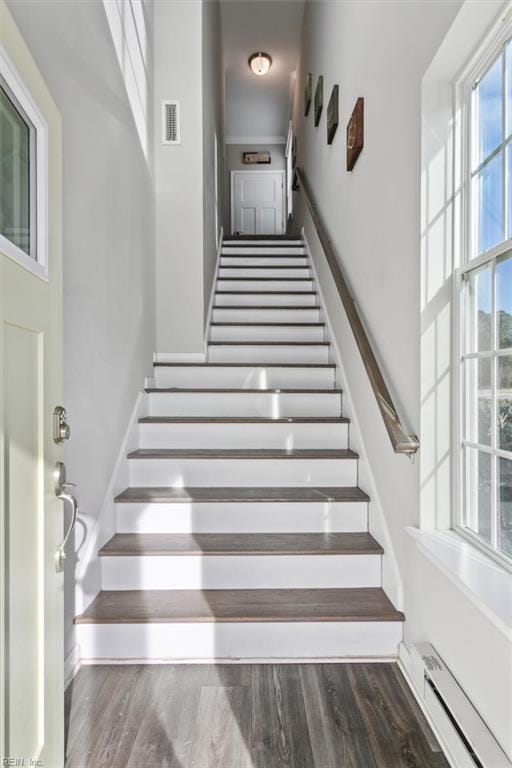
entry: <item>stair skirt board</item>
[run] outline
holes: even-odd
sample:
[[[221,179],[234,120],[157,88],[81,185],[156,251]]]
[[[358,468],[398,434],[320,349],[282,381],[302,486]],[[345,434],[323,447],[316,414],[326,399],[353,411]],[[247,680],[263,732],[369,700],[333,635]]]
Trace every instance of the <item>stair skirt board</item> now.
[[[333,389],[335,385],[335,366],[318,367],[294,366],[287,367],[278,365],[267,367],[255,364],[246,365],[237,367],[236,363],[227,365],[207,365],[203,367],[191,366],[154,366],[154,373],[156,387],[194,388],[221,388],[274,389]]]
[[[396,621],[354,622],[298,622],[218,623],[98,624],[80,624],[75,628],[83,660],[134,659],[145,660],[202,659],[206,660],[271,658],[280,659],[373,657],[378,658],[385,656],[396,658],[402,637],[402,623]]]
[[[105,556],[101,557],[101,570],[102,588],[106,590],[162,590],[249,589],[335,588],[356,587],[380,587],[381,569],[381,555],[376,554],[352,555],[330,555],[176,555]]]
[[[179,487],[185,485],[196,486],[229,485],[266,486],[270,485],[291,486],[332,486],[338,484],[349,486],[357,485],[357,459],[323,459],[319,460],[303,459],[279,460],[257,459],[238,459],[235,465],[233,459],[132,459],[129,463],[130,486],[164,486]]]
[[[139,423],[139,444],[141,448],[254,448],[292,449],[297,448],[348,448],[348,423],[289,423],[285,422],[241,423],[221,422],[215,423]]]
[[[173,503],[116,503],[117,533],[235,533],[366,532],[368,528],[368,502],[267,502],[189,502]]]
[[[232,290],[221,291],[217,289],[214,299],[214,307],[227,306],[234,305],[238,306],[242,303],[248,307],[255,305],[278,306],[307,306],[305,307],[317,306],[317,294],[313,291],[291,291],[275,290],[271,291],[268,287],[264,290],[259,292],[253,287],[251,291],[240,291]]]
[[[222,323],[215,322],[210,325],[210,341],[279,341],[285,344],[290,341],[321,342],[325,341],[325,326],[319,323],[309,324],[301,323],[296,325],[276,324],[260,325],[262,324]]]
[[[200,391],[196,392],[184,391],[171,392],[173,391],[149,392],[149,416],[222,416],[245,417],[258,416],[272,418],[300,416],[341,416],[341,393],[335,390],[294,392],[284,391],[248,391]]]

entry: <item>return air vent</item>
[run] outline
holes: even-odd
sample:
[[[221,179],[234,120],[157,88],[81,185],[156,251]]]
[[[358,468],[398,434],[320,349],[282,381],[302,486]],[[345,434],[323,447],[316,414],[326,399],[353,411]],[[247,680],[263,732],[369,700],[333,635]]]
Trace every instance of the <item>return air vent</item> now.
[[[178,101],[167,100],[162,102],[162,143],[168,145],[175,145],[181,143],[180,134],[180,106]]]

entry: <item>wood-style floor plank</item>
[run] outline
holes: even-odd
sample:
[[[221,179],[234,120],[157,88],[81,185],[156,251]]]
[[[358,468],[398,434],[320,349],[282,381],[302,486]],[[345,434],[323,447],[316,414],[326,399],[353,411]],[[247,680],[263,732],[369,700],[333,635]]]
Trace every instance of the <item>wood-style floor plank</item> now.
[[[348,533],[327,532],[325,533],[249,533],[237,534],[215,533],[129,533],[115,534],[99,551],[99,556],[130,556],[203,555],[207,556],[224,555],[339,555],[382,554],[384,550],[368,532]]]
[[[82,668],[69,687],[66,696],[66,724],[75,731],[74,738],[68,731],[66,768],[223,768],[448,768],[448,764],[396,664],[258,665],[221,664],[217,665],[119,665]]]
[[[403,613],[396,610],[381,588],[316,589],[251,589],[217,590],[121,590],[101,591],[83,613],[74,620],[79,624],[115,623],[234,622],[307,622],[404,621]]]
[[[254,665],[253,670],[252,703],[252,755],[254,768],[313,768],[313,757],[298,665],[284,665]]]
[[[185,449],[141,448],[128,453],[128,458],[134,459],[243,459],[288,460],[301,459],[322,460],[326,459],[345,460],[353,460],[358,458],[358,454],[348,449],[295,449],[291,450],[283,449],[205,449],[196,448]]]

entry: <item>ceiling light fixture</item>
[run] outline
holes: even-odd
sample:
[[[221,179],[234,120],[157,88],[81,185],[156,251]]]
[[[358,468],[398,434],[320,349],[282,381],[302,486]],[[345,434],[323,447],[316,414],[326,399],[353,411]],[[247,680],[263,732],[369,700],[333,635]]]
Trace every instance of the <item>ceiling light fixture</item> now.
[[[259,76],[265,75],[269,70],[272,64],[272,60],[270,56],[265,53],[259,52],[251,55],[248,61],[250,67],[253,73]]]

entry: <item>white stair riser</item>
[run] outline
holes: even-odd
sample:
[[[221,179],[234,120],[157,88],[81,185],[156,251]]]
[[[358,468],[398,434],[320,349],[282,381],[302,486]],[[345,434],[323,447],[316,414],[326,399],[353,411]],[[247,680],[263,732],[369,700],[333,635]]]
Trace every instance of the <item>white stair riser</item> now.
[[[268,269],[263,266],[253,266],[245,265],[249,268],[231,267],[220,267],[218,275],[218,281],[228,277],[236,277],[242,279],[261,277],[276,279],[301,278],[306,280],[312,278],[310,269],[302,266],[294,267],[290,265],[277,268]]]
[[[270,555],[160,556],[101,556],[102,588],[108,590],[172,589],[264,589],[380,587],[381,556],[377,554],[359,555]]]
[[[298,322],[311,323],[320,322],[320,312],[318,308],[291,309],[267,308],[262,309],[252,308],[245,308],[241,309],[231,308],[213,308],[212,317],[212,322],[275,322],[294,323]]]
[[[250,245],[238,246],[224,245],[222,249],[222,256],[233,255],[259,255],[263,256],[282,255],[299,255],[308,256],[305,248],[299,244],[295,247],[283,247],[277,246],[267,247],[269,246],[261,247],[255,244],[248,244]]]
[[[83,659],[141,659],[161,660],[184,659],[293,659],[397,657],[399,644],[402,639],[402,622],[289,622],[227,623],[209,622],[205,623],[99,624],[77,625],[77,639]]]
[[[208,362],[249,362],[272,363],[320,363],[325,364],[329,362],[329,345],[312,346],[306,345],[286,346],[286,344],[269,346],[261,345],[210,345],[208,347]]]
[[[149,416],[258,416],[271,418],[295,416],[339,416],[341,412],[341,395],[335,392],[315,393],[310,392],[280,393],[249,392],[166,392],[149,394]]]
[[[313,290],[313,279],[301,279],[294,281],[285,278],[281,279],[261,280],[249,280],[241,278],[229,280],[217,279],[216,291],[242,291],[250,293],[256,291],[309,291]]]
[[[220,267],[247,266],[263,267],[267,266],[300,267],[308,267],[309,261],[306,256],[287,257],[283,256],[236,256],[222,255],[220,262]]]
[[[285,388],[299,389],[304,388],[333,388],[335,381],[335,370],[331,368],[317,368],[247,367],[216,367],[200,368],[192,366],[187,367],[169,366],[155,366],[154,371],[157,387],[165,387],[220,388],[222,387],[260,389],[274,388],[278,389]]]
[[[368,530],[368,504],[364,502],[331,502],[324,503],[302,502],[229,502],[201,503],[191,502],[169,503],[120,503],[116,505],[117,529],[118,533],[223,533],[336,532],[364,532]]]
[[[191,423],[187,424],[177,423],[165,424],[143,423],[139,425],[139,447],[144,448],[273,448],[285,449],[304,448],[348,448],[348,424],[342,423],[264,423],[260,424],[250,423]]]
[[[151,486],[168,486],[172,487],[193,486],[207,487],[244,486],[256,487],[285,486],[357,486],[357,460],[353,459],[185,459],[151,459],[132,459],[129,463],[130,485],[138,487]]]
[[[254,293],[244,292],[242,296],[238,293],[222,293],[216,292],[214,304],[215,307],[223,307],[232,305],[239,306],[242,304],[246,306],[259,306],[263,305],[268,306],[316,306],[317,296],[315,293],[289,293],[283,292],[281,288],[280,291]]]
[[[273,326],[257,325],[253,326],[241,325],[233,326],[210,326],[210,340],[215,341],[282,341],[285,343],[288,341],[324,341],[324,326],[320,325],[316,326],[305,326],[301,327],[291,326],[281,326],[277,325]]]

